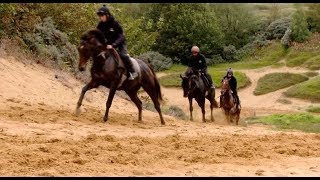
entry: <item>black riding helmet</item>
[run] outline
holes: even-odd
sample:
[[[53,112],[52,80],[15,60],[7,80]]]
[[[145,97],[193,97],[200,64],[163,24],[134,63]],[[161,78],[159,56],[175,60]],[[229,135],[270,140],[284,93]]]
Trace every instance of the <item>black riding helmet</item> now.
[[[107,5],[104,5],[100,8],[99,9],[97,12],[97,15],[110,15],[110,11],[109,10],[106,6]]]

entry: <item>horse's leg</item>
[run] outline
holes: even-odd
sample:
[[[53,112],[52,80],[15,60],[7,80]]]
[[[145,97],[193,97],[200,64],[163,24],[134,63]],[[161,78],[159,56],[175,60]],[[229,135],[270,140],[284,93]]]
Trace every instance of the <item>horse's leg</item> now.
[[[210,105],[211,115],[211,121],[214,122],[213,111],[214,106],[214,102],[210,101]]]
[[[239,108],[237,113],[236,120],[236,124],[237,126],[240,118],[240,112]]]
[[[205,117],[205,98],[201,99],[203,98],[201,98],[198,103],[201,109],[202,113],[202,121],[205,122],[206,122]]]
[[[160,106],[160,104],[157,93],[154,91],[155,90],[143,85],[143,88],[151,98],[154,104],[154,106],[158,113],[160,117],[161,124],[164,125],[165,125],[165,122],[163,118]]]
[[[137,95],[137,91],[132,92],[126,91],[126,92],[130,98],[135,104],[137,107],[139,112],[139,116],[138,121],[141,122],[142,120],[142,103],[138,96]]]
[[[192,98],[188,98],[189,100],[189,106],[190,116],[190,120],[193,121],[193,114],[192,113],[193,111]]]
[[[106,110],[104,118],[105,123],[108,119],[108,116],[109,110],[111,106],[116,90],[116,87],[114,87],[110,88],[110,89],[107,102],[106,103]]]
[[[82,104],[83,99],[86,92],[91,89],[96,88],[97,86],[96,82],[91,79],[91,80],[88,84],[83,87],[78,101],[77,104],[76,110],[76,114],[77,116],[80,115],[80,107]]]
[[[228,110],[225,110],[225,118],[228,124],[230,124],[230,118]]]

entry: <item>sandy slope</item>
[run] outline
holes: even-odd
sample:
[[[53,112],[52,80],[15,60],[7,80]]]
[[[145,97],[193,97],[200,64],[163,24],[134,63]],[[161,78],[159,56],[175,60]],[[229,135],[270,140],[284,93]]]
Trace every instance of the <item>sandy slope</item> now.
[[[105,105],[107,90],[102,88],[88,92],[83,104],[82,113],[79,117],[74,116],[73,111],[83,84],[67,74],[58,71],[54,72],[37,64],[20,62],[11,57],[0,57],[0,175],[5,176],[22,175],[39,176],[320,176],[320,135],[297,132],[279,132],[260,126],[235,126],[225,125],[220,110],[215,108],[216,122],[203,124],[198,120],[194,122],[179,120],[169,116],[165,116],[167,126],[161,126],[157,113],[147,111],[143,112],[144,123],[137,123],[137,111],[131,102],[116,96],[110,111],[110,119],[107,124],[102,122]],[[285,112],[294,110],[269,106],[259,106],[255,103],[256,97],[250,95],[250,87],[239,92],[243,98],[243,104],[249,104],[243,107],[243,117],[251,116],[254,110],[267,113],[273,112],[277,109]],[[187,110],[186,99],[182,97],[182,90],[172,89],[162,89],[167,104],[176,104]],[[269,97],[259,97],[262,102]]]

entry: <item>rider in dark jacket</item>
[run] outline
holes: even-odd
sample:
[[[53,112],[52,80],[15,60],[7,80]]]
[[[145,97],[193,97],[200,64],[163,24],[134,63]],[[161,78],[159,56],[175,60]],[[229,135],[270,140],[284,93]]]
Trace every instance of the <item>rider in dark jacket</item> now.
[[[118,48],[120,57],[124,62],[126,67],[129,72],[129,80],[133,80],[137,77],[137,73],[134,70],[132,63],[128,54],[127,51],[126,41],[122,27],[120,25],[114,18],[111,14],[108,8],[104,5],[97,12],[98,17],[99,15],[100,21],[97,27],[97,29],[98,29],[103,32],[107,41],[107,49]]]
[[[222,81],[223,83],[223,79],[228,78],[229,80],[230,89],[231,89],[233,95],[236,99],[236,103],[239,105],[240,105],[240,101],[237,93],[237,81],[233,74],[233,71],[230,67],[227,71],[227,74],[223,77]]]
[[[208,86],[212,89],[214,88],[213,83],[211,76],[207,71],[207,68],[205,56],[203,54],[199,53],[199,49],[197,46],[193,46],[191,50],[192,54],[190,57],[188,64],[188,68],[189,67],[185,73],[185,75],[189,77],[193,70],[198,71],[196,70],[201,70],[204,75],[205,75],[208,80]]]

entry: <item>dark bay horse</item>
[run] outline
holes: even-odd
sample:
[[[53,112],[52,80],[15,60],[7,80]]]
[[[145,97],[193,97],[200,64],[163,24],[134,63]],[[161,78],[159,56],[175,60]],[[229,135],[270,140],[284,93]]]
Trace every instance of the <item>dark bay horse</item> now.
[[[240,118],[240,114],[241,108],[237,106],[234,100],[231,89],[230,90],[229,80],[226,78],[224,78],[222,82],[221,94],[221,98],[220,105],[223,110],[225,114],[226,119],[228,123],[232,122],[235,117],[236,123],[237,126]]]
[[[96,88],[101,85],[110,89],[108,98],[106,104],[106,109],[104,119],[105,123],[108,119],[108,115],[116,90],[124,90],[137,107],[139,112],[139,116],[138,120],[142,122],[142,103],[137,94],[137,93],[141,86],[151,98],[157,111],[158,111],[162,125],[165,124],[160,107],[160,101],[162,101],[162,97],[160,85],[156,76],[152,68],[144,62],[140,60],[131,58],[134,67],[138,73],[138,77],[131,81],[127,79],[127,72],[119,55],[115,49],[106,49],[105,37],[102,32],[97,29],[92,29],[82,35],[80,45],[78,49],[80,58],[78,67],[80,71],[84,71],[90,56],[93,60],[93,64],[91,70],[91,81],[86,85],[83,88],[77,104],[77,114],[79,114],[79,109],[82,103],[85,93],[92,88]]]
[[[208,90],[207,89],[202,78],[201,77],[201,72],[199,71],[194,71],[190,77],[184,77],[180,75],[180,77],[182,80],[183,95],[184,97],[188,97],[189,103],[190,116],[190,120],[193,120],[193,114],[192,116],[193,108],[192,102],[193,98],[194,98],[200,107],[202,111],[202,121],[206,123],[205,116],[205,99],[208,99],[210,102],[211,115],[211,119],[212,123],[214,121],[213,112],[213,107],[217,108],[218,106],[217,102],[215,100],[215,90]],[[207,91],[208,91],[208,95],[207,96],[205,95]]]

